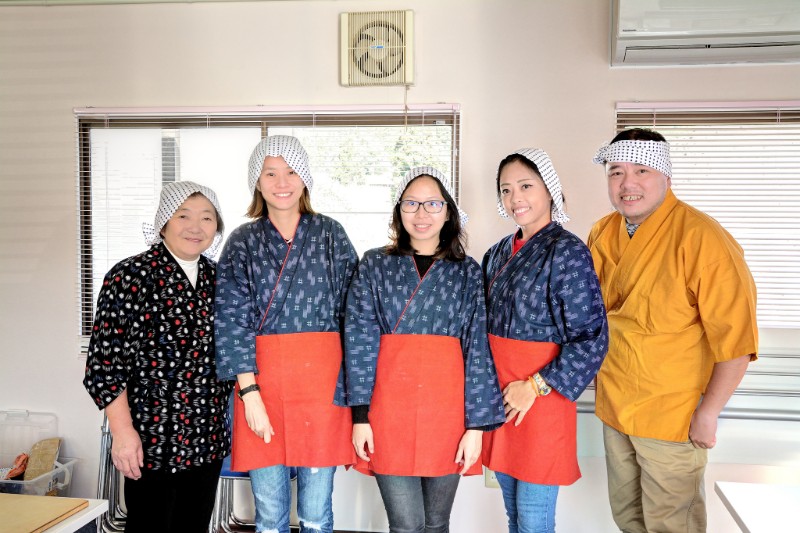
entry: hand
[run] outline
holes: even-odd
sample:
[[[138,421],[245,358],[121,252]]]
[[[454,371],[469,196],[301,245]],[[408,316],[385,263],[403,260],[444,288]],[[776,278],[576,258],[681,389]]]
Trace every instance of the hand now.
[[[113,464],[125,477],[136,480],[141,478],[141,469],[143,466],[143,452],[141,440],[137,431],[131,425],[112,433],[112,442],[111,455]]]
[[[367,462],[371,461],[367,452],[370,454],[374,453],[374,449],[373,432],[369,423],[358,423],[353,424],[352,441],[356,453],[359,458]]]
[[[242,400],[244,404],[245,412],[245,416],[248,426],[258,437],[263,439],[265,443],[271,443],[271,438],[274,434],[274,430],[270,423],[263,401],[259,393],[251,393],[244,395]]]
[[[716,433],[718,420],[715,415],[706,413],[702,411],[702,405],[694,412],[690,423],[689,434],[689,439],[696,448],[705,449],[709,449],[714,447],[716,443]]]
[[[703,449],[713,448],[716,444],[716,433],[719,415],[745,374],[751,358],[749,354],[726,361],[715,363],[711,376],[700,404],[692,415],[689,431],[689,438],[695,447]]]
[[[519,426],[527,413],[533,405],[537,396],[535,392],[528,381],[514,381],[508,384],[503,391],[503,398],[507,422],[512,421],[516,416],[515,426]]]
[[[466,430],[460,441],[455,459],[456,463],[464,465],[459,474],[464,475],[469,469],[481,456],[482,442],[482,436],[483,432],[479,430]]]

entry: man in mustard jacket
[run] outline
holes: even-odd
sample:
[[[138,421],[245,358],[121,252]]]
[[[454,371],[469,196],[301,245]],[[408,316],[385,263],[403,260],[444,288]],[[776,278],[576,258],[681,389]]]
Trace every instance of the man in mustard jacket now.
[[[706,532],[704,476],[708,450],[716,444],[717,418],[757,353],[756,289],[739,244],[716,220],[677,199],[671,190],[671,166],[669,147],[662,135],[652,130],[634,129],[621,132],[595,155],[594,162],[605,165],[610,200],[616,211],[595,223],[588,240],[608,313],[610,340],[609,352],[597,377],[596,414],[603,422],[610,499],[614,521],[623,532]]]

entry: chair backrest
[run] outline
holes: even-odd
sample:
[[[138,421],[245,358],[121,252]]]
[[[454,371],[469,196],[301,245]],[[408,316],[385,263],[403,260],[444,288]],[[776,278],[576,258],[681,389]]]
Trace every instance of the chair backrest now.
[[[239,472],[231,470],[231,457],[229,454],[223,461],[221,470],[220,475],[221,478],[229,478],[233,479],[244,478],[249,478],[249,472]]]

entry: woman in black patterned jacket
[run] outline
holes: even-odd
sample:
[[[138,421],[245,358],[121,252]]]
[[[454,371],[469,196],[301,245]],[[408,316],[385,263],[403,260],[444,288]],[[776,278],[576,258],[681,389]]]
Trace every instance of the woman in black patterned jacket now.
[[[153,531],[206,532],[213,506],[222,459],[229,453],[230,438],[226,420],[231,384],[216,380],[213,320],[215,262],[202,255],[221,241],[223,225],[215,193],[208,188],[191,182],[175,182],[164,186],[153,226],[145,224],[145,236],[150,248],[115,265],[106,276],[98,298],[97,311],[89,347],[84,385],[99,408],[105,410],[112,434],[112,461],[125,478],[124,492],[127,511],[126,532]]]

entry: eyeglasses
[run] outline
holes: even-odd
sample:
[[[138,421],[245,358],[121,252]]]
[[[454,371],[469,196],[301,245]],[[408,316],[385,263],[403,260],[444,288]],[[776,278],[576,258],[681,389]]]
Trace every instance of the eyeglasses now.
[[[431,200],[422,202],[411,200],[402,200],[399,202],[401,210],[406,213],[416,213],[422,205],[426,213],[433,214],[440,213],[446,204],[446,202],[442,200]]]

